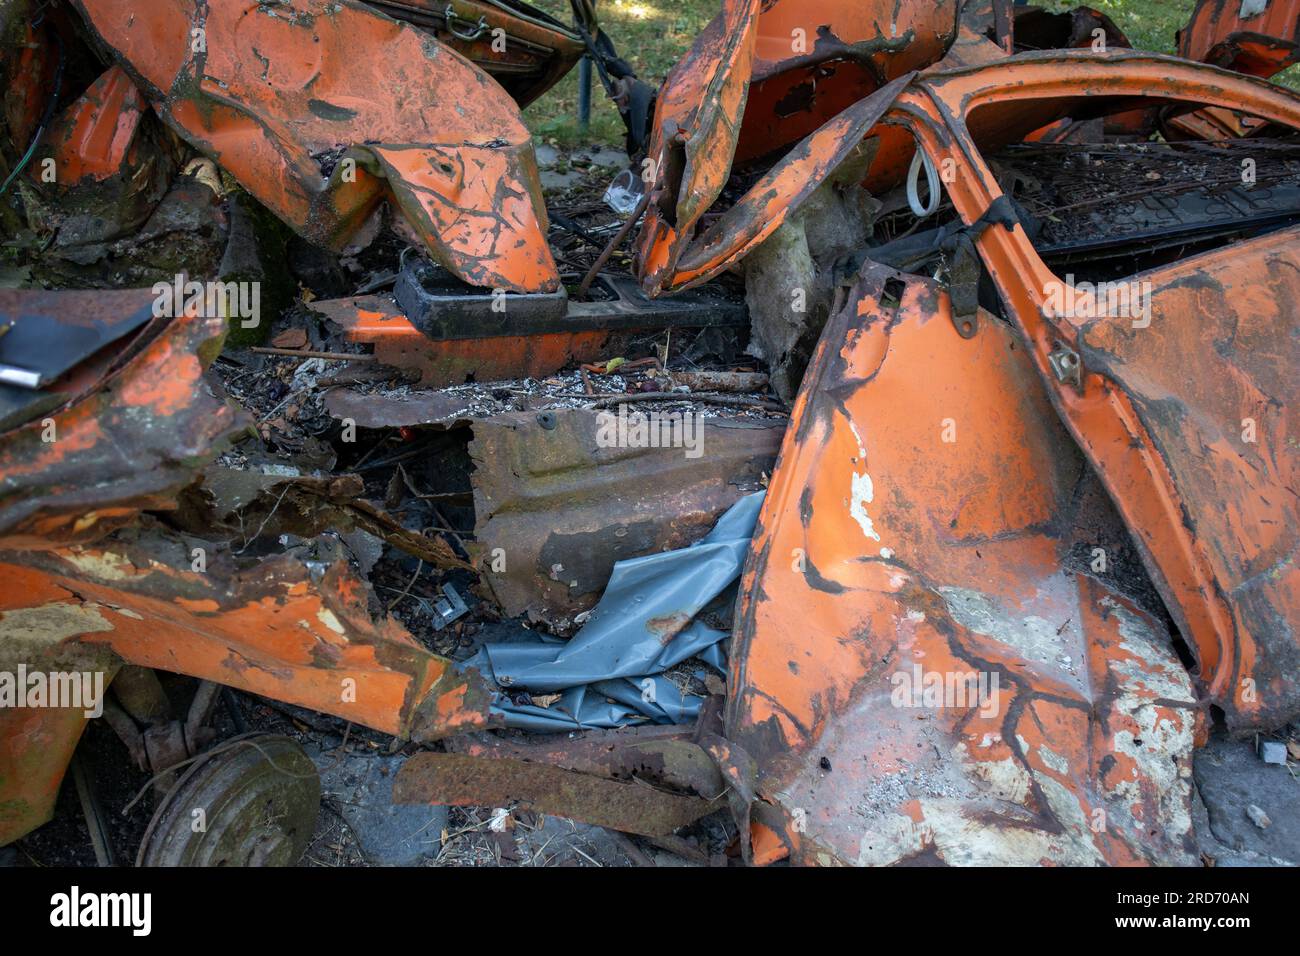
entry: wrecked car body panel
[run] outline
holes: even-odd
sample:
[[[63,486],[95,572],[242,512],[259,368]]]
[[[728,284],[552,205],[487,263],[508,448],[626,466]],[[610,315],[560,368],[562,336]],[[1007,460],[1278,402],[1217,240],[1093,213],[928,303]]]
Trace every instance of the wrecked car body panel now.
[[[87,177],[102,180],[120,171],[136,147],[135,136],[147,109],[147,105],[130,79],[119,67],[108,70],[76,103],[69,107],[59,125],[50,132],[50,149],[60,173],[58,180],[68,183],[76,183]]]
[[[71,0],[0,67],[32,66],[5,94],[0,131],[17,186],[0,215],[27,219],[3,283],[106,286],[114,292],[0,291],[0,497],[0,666],[90,671],[117,683],[86,740],[113,732],[160,802],[137,859],[193,858],[196,847],[167,849],[178,813],[173,769],[270,731],[304,766],[300,831],[315,818],[322,737],[386,753],[382,802],[450,806],[509,855],[514,810],[594,822],[708,865],[1195,865],[1201,852],[1192,756],[1210,732],[1270,733],[1300,714],[1293,368],[1300,269],[1300,96],[1220,67],[1260,73],[1287,59],[1280,0],[1201,4],[1184,40],[1215,66],[1130,51],[1120,27],[1091,7],[1057,14],[997,0],[905,4],[729,0],[664,84],[644,154],[650,94],[597,27],[592,0],[574,0],[572,29],[516,0],[161,0],[146,13],[124,0]],[[0,709],[0,846],[49,820],[87,713]],[[628,123],[628,169],[605,151],[547,158],[548,217],[530,135],[517,113],[585,56]],[[160,309],[151,268],[179,295],[190,274],[275,293],[270,318]],[[199,245],[145,263],[144,244],[210,226]],[[80,768],[72,766],[97,859],[103,863]],[[1273,39],[1242,39],[1268,8]],[[1135,287],[1118,313],[1104,287]],[[167,695],[192,700],[176,720]]]
[[[664,83],[648,153],[654,175],[647,178],[652,197],[637,246],[638,274],[648,295],[684,285],[677,272],[699,222],[718,198],[735,165],[783,150],[816,130],[819,137],[800,146],[813,165],[789,170],[795,184],[813,188],[823,180],[839,140],[844,139],[845,111],[881,86],[940,59],[957,35],[959,5],[955,2],[831,6],[811,37],[807,9],[795,2],[766,5],[738,0],[727,4]],[[771,174],[749,191],[753,208],[743,214],[764,222],[764,216],[783,209],[781,197],[771,191]],[[693,278],[703,275],[698,265],[691,270]]]
[[[586,49],[583,39],[572,29],[524,2],[490,3],[477,0],[455,0],[450,5],[444,0],[366,0],[367,4],[395,19],[412,23],[434,33],[441,42],[456,50],[480,68],[493,76],[523,108],[543,94],[575,65]]]
[[[1271,77],[1300,59],[1300,5],[1293,0],[1199,0],[1187,26],[1178,33],[1178,54],[1185,58],[1264,78]]]
[[[84,698],[78,706],[0,706],[0,845],[7,844],[51,819],[66,768],[95,709]],[[112,680],[120,662],[114,653],[103,646],[80,641],[77,636],[100,627],[102,620],[96,609],[62,602],[67,595],[47,580],[25,568],[3,568],[4,578],[0,591],[0,669],[13,676],[22,667],[50,672],[102,674],[105,685]]]
[[[136,18],[134,5],[120,0],[81,0],[77,5],[100,39],[113,50],[166,123],[190,144],[226,168],[253,195],[307,239],[340,250],[381,201],[391,195],[436,260],[469,283],[521,292],[554,291],[559,278],[546,239],[546,219],[531,141],[509,96],[486,74],[432,38],[351,0],[300,0],[276,7],[226,0],[196,8],[179,0],[166,0],[146,18]],[[359,55],[360,47],[373,47],[374,55]]]
[[[653,295],[665,284],[661,274],[672,269],[694,227],[720,193],[730,173],[752,60],[760,5],[759,0],[727,0],[721,13],[702,33],[684,59],[670,72],[659,97],[643,177],[649,201],[638,241],[638,257],[645,261],[643,281],[648,294]]]
[[[35,667],[42,653],[108,655],[107,678],[123,662],[194,676],[338,716],[403,737],[426,739],[495,725],[488,711],[488,688],[472,670],[453,670],[449,662],[426,651],[397,621],[373,619],[366,607],[368,587],[341,562],[317,564],[286,555],[265,560],[253,569],[236,571],[216,563],[199,573],[191,569],[194,542],[149,531],[95,545],[32,554],[1,551],[0,638],[6,665]],[[58,748],[74,745],[86,718],[75,708],[36,711],[4,709],[4,748],[0,763],[0,841],[9,842],[48,819],[69,754]],[[32,766],[45,770],[31,778]]]
[[[340,562],[315,564],[288,554],[266,559],[251,570],[222,567],[215,546],[207,572],[189,570],[193,558],[184,541],[146,532],[87,547],[68,549],[25,558],[26,568],[5,565],[16,581],[35,576],[44,588],[60,588],[63,603],[84,608],[101,620],[79,640],[104,644],[131,663],[199,677],[340,716],[397,735],[431,739],[448,732],[487,727],[485,686],[470,672],[453,673],[448,662],[427,652],[400,625],[389,619],[373,620],[367,608],[368,587]],[[161,642],[156,639],[160,627],[186,639]],[[32,616],[50,612],[56,605],[48,602],[27,612]],[[0,633],[18,621],[9,611],[0,621]]]
[[[1294,346],[1294,315],[1289,306],[1300,297],[1300,231],[1289,230],[1136,277],[1151,285],[1151,329],[1133,329],[1130,322],[1102,318],[1088,320],[1078,331],[1084,367],[1106,377],[1127,394],[1136,418],[1167,467],[1185,524],[1204,547],[1215,592],[1230,614],[1233,640],[1220,642],[1218,659],[1205,655],[1221,694],[1230,700],[1235,725],[1263,727],[1287,720],[1300,700],[1300,645],[1294,629],[1300,618],[1300,583],[1293,561],[1300,518],[1294,493],[1298,460],[1290,446],[1291,410],[1298,397],[1290,368],[1300,357]]]
[[[559,411],[539,423],[538,416],[521,413],[476,423],[469,453],[477,465],[473,480],[477,516],[475,549],[485,570],[492,568],[494,549],[504,549],[511,557],[500,570],[490,570],[483,580],[508,616],[569,618],[591,608],[619,559],[683,547],[702,535],[719,515],[746,493],[755,491],[774,460],[785,423],[720,417],[699,421],[698,448],[708,448],[707,456],[690,458],[682,447],[601,447],[602,431],[617,427],[618,412]],[[563,526],[556,525],[555,514],[562,508],[566,516]]]
[[[780,812],[755,828],[773,828],[794,862],[824,864],[1060,864],[1189,862],[1189,777],[1196,704],[1190,681],[1161,626],[1097,576],[1067,563],[1077,533],[1099,517],[1075,512],[1084,465],[1035,382],[1032,366],[1009,328],[986,315],[970,339],[954,327],[949,299],[932,282],[873,266],[859,278],[845,308],[828,325],[796,409],[744,577],[732,660],[726,736],[756,763],[756,797]],[[920,378],[913,371],[920,356],[949,368]]]
[[[218,351],[227,327],[224,317],[183,316],[170,322],[136,353],[68,405],[45,418],[30,421],[0,438],[0,547],[26,549],[93,540],[130,521],[142,510],[170,508],[178,491],[219,442],[237,427],[235,412],[216,397],[203,374]],[[100,309],[116,319],[118,311],[151,316],[155,296],[149,289],[108,293],[1,291],[0,307],[16,321],[39,321],[43,310],[58,310],[68,323],[67,340],[76,342],[76,320],[85,324],[81,334],[93,333],[93,318]],[[96,475],[94,485],[85,481],[88,474]]]
[[[811,17],[805,4],[790,1],[764,4],[757,23],[754,59],[734,161],[743,164],[792,145],[855,102],[894,79],[940,60],[954,40],[967,5],[950,0],[926,3],[822,4]]]
[[[71,394],[55,392],[60,409],[27,408],[28,420],[0,438],[0,662],[6,671],[56,665],[111,674],[123,662],[185,674],[339,715],[388,732],[422,738],[493,725],[487,686],[472,669],[452,670],[450,662],[426,650],[398,622],[369,610],[370,588],[336,555],[275,555],[256,561],[239,557],[253,542],[246,536],[237,551],[229,542],[180,535],[140,513],[176,509],[185,487],[242,422],[203,375],[227,332],[224,315],[155,318],[153,290],[95,293],[0,291],[5,317],[27,330],[40,321],[64,335],[69,364],[91,355],[72,371]],[[0,839],[7,843],[48,819],[69,754],[86,722],[80,709],[5,708],[0,773]],[[439,541],[410,532],[360,498],[360,487],[344,478],[309,484],[302,494],[315,521],[370,530],[436,564],[469,567]],[[286,507],[282,519],[291,518],[295,504],[283,482],[268,481]],[[276,508],[247,512],[261,535]],[[227,510],[216,507],[204,531],[221,531]]]
[[[1295,641],[1291,627],[1269,629],[1268,648],[1252,652],[1231,593],[1239,582],[1220,577],[1226,566],[1212,557],[1216,549],[1240,549],[1218,518],[1202,529],[1188,515],[1190,489],[1179,489],[1179,451],[1159,445],[1144,422],[1139,399],[1114,380],[1085,366],[1076,380],[1063,380],[1058,362],[1062,343],[1077,354],[1083,320],[1056,315],[1048,296],[1065,285],[1041,261],[1022,227],[984,229],[977,244],[1010,315],[1028,344],[1060,414],[1102,479],[1143,550],[1147,566],[1182,634],[1197,651],[1201,681],[1236,729],[1262,725],[1272,713],[1295,710],[1294,685],[1272,679],[1284,661],[1294,660]],[[1020,58],[976,70],[954,71],[928,80],[924,95],[908,92],[898,103],[935,162],[954,161],[963,172],[947,185],[950,197],[966,224],[978,220],[1001,192],[971,135],[977,127],[985,140],[1012,141],[1061,106],[1060,96],[1128,96],[1242,109],[1265,120],[1294,128],[1300,125],[1300,98],[1278,87],[1182,61],[1138,53],[1115,53],[1101,58],[1065,53]],[[1233,488],[1227,512],[1235,520],[1258,521],[1288,495],[1278,483],[1264,502],[1249,500],[1261,480],[1251,459],[1218,443],[1232,433],[1225,424],[1205,433],[1197,453],[1215,457],[1221,489]],[[1269,677],[1273,696],[1266,704],[1251,675],[1238,669],[1245,658]],[[1210,400],[1222,413],[1233,396],[1231,388]],[[1232,429],[1238,433],[1251,409],[1233,412]],[[1285,606],[1269,603],[1274,620],[1287,620]],[[986,104],[981,123],[959,121]],[[1042,68],[1053,63],[1068,62],[1068,74]],[[1261,478],[1266,483],[1278,481],[1288,465]],[[1194,348],[1211,365],[1204,338]],[[1288,313],[1277,313],[1275,326],[1294,321]],[[1248,264],[1245,246],[1232,249]]]
[[[844,165],[859,163],[869,167],[874,158],[871,145],[862,143],[866,134],[880,119],[913,77],[909,74],[899,78],[840,114],[807,138],[767,171],[741,200],[725,212],[699,238],[683,249],[674,271],[663,283],[664,289],[682,288],[709,280],[772,234],[818,187]]]

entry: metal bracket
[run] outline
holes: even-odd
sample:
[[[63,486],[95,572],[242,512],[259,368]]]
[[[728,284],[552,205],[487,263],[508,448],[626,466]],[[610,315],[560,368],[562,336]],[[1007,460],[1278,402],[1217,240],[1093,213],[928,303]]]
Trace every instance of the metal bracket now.
[[[433,607],[435,614],[432,623],[435,630],[440,630],[461,617],[468,612],[468,607],[463,599],[451,584],[447,583],[442,586],[442,597],[434,602]]]
[[[1077,352],[1059,344],[1056,349],[1048,355],[1049,361],[1059,381],[1065,384],[1071,384],[1077,387],[1081,386],[1082,365],[1080,357]]]

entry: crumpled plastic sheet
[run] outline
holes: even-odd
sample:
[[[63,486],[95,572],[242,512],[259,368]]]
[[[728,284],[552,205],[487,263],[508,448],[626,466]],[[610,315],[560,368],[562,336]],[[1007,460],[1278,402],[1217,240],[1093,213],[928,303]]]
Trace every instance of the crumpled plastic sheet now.
[[[759,492],[740,499],[720,517],[710,534],[686,548],[616,562],[606,590],[583,628],[569,641],[550,638],[487,645],[464,665],[476,668],[508,691],[525,690],[531,695],[561,692],[561,698],[547,706],[514,703],[504,691],[492,707],[509,727],[541,732],[610,728],[649,721],[660,724],[684,723],[696,719],[703,698],[684,694],[662,672],[692,658],[721,671],[726,668],[722,641],[729,635],[694,618],[739,578],[765,493]]]

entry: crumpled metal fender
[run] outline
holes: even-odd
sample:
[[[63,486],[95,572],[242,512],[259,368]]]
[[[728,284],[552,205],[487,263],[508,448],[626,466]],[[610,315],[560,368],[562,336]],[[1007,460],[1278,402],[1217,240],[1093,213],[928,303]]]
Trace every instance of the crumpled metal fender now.
[[[720,194],[729,176],[747,90],[761,0],[724,0],[723,10],[701,33],[691,48],[665,79],[657,100],[644,177],[651,195],[637,240],[638,274],[648,295],[653,295],[666,285],[677,260],[698,221]]]
[[[104,644],[126,662],[206,679],[351,720],[387,733],[424,740],[489,726],[487,686],[472,669],[455,669],[450,661],[430,653],[394,618],[369,613],[369,587],[341,561],[310,561],[288,554],[265,558],[252,567],[238,568],[210,543],[177,537],[147,526],[96,545],[36,553],[0,552],[0,570],[5,580],[0,628],[0,647],[13,638],[24,624],[74,607],[94,620],[80,632],[63,635],[88,644]],[[61,591],[59,601],[25,599],[29,584],[37,595],[53,586]],[[207,548],[207,567],[194,571],[193,545]]]
[[[391,734],[423,740],[492,726],[489,689],[476,670],[460,668],[428,651],[392,617],[371,617],[369,587],[342,562],[312,562],[288,554],[265,559],[250,568],[236,569],[208,542],[210,564],[199,572],[192,568],[195,541],[146,526],[93,546],[27,553],[0,551],[0,668],[100,670],[106,685],[122,662],[190,675],[334,715]],[[85,723],[85,713],[77,708],[0,708],[0,846],[49,819],[66,766]]]
[[[38,549],[94,540],[133,520],[143,510],[172,508],[176,494],[238,425],[234,411],[213,393],[204,371],[219,352],[226,332],[226,318],[186,316],[152,321],[166,325],[101,378],[86,384],[84,393],[65,406],[0,436],[0,548]],[[151,310],[156,297],[151,290],[74,292],[0,291],[0,313],[40,322],[40,310],[58,308],[93,319],[95,311]]]
[[[815,864],[1191,864],[1191,756],[1199,705],[1163,626],[1119,593],[1114,576],[1072,556],[1087,555],[1114,518],[1103,498],[1080,494],[1087,467],[1058,420],[1014,331],[984,312],[971,339],[954,328],[948,296],[929,280],[869,265],[826,328],[797,402],[744,574],[733,641],[726,737],[756,765],[756,859]]]
[[[291,0],[273,6],[251,0],[157,0],[144,12],[131,0],[73,0],[94,32],[118,57],[167,124],[185,140],[229,171],[248,191],[308,240],[339,250],[381,201],[390,195],[437,260],[468,283],[518,292],[554,291],[560,281],[546,238],[547,221],[530,137],[511,98],[490,76],[427,34],[351,0]]]
[[[757,0],[729,0],[668,77],[659,95],[649,151],[654,190],[637,242],[637,273],[648,295],[682,286],[677,271],[704,213],[715,204],[736,163],[772,154],[837,121],[841,113],[889,81],[939,60],[955,38],[960,4],[956,0],[903,4],[878,0],[869,4],[837,2],[809,11],[807,4],[790,0],[762,4]],[[757,197],[755,216],[780,207],[756,187],[747,196]],[[828,137],[822,137],[812,155],[819,159]]]
[[[706,282],[746,255],[779,228],[823,182],[853,158],[870,163],[876,144],[863,141],[916,74],[905,74],[850,107],[803,140],[756,182],[743,198],[716,219],[706,230],[682,249],[674,271],[663,289],[674,291]]]
[[[1263,78],[1270,77],[1300,60],[1300,0],[1199,0],[1186,27],[1178,32],[1177,43],[1180,56]]]
[[[976,244],[1012,320],[1022,334],[1059,413],[1101,478],[1130,530],[1170,613],[1199,660],[1199,678],[1234,730],[1269,727],[1300,714],[1300,637],[1293,556],[1299,546],[1291,410],[1295,405],[1295,354],[1297,242],[1295,230],[1244,242],[1132,278],[1151,283],[1152,325],[1142,329],[1057,315],[1049,299],[1065,283],[1042,263],[1022,227],[984,229]],[[1002,192],[965,123],[971,112],[984,109],[979,128],[1003,142],[1038,126],[1068,98],[1112,96],[1237,109],[1286,127],[1300,129],[1300,96],[1270,83],[1179,59],[1135,52],[1093,55],[1061,51],[931,76],[900,98],[894,119],[912,126],[934,162],[957,164],[947,192],[965,223],[977,221]],[[1060,379],[1052,355],[1064,348],[1081,357],[1078,383]],[[1249,420],[1256,422],[1257,442],[1243,441]]]

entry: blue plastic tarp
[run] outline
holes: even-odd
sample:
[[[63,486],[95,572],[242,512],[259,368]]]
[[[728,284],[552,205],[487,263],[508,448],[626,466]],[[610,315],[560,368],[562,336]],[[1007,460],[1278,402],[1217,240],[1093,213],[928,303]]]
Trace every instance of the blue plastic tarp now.
[[[761,492],[742,498],[723,514],[708,535],[688,547],[617,562],[605,591],[583,628],[569,641],[546,637],[485,645],[466,665],[478,668],[504,690],[495,706],[510,727],[547,732],[615,727],[637,722],[684,723],[696,718],[702,698],[683,694],[662,672],[693,658],[722,671],[726,664],[721,642],[729,635],[695,618],[738,580],[765,494]],[[536,695],[560,692],[561,698],[547,706],[515,703],[507,694],[521,691]]]

